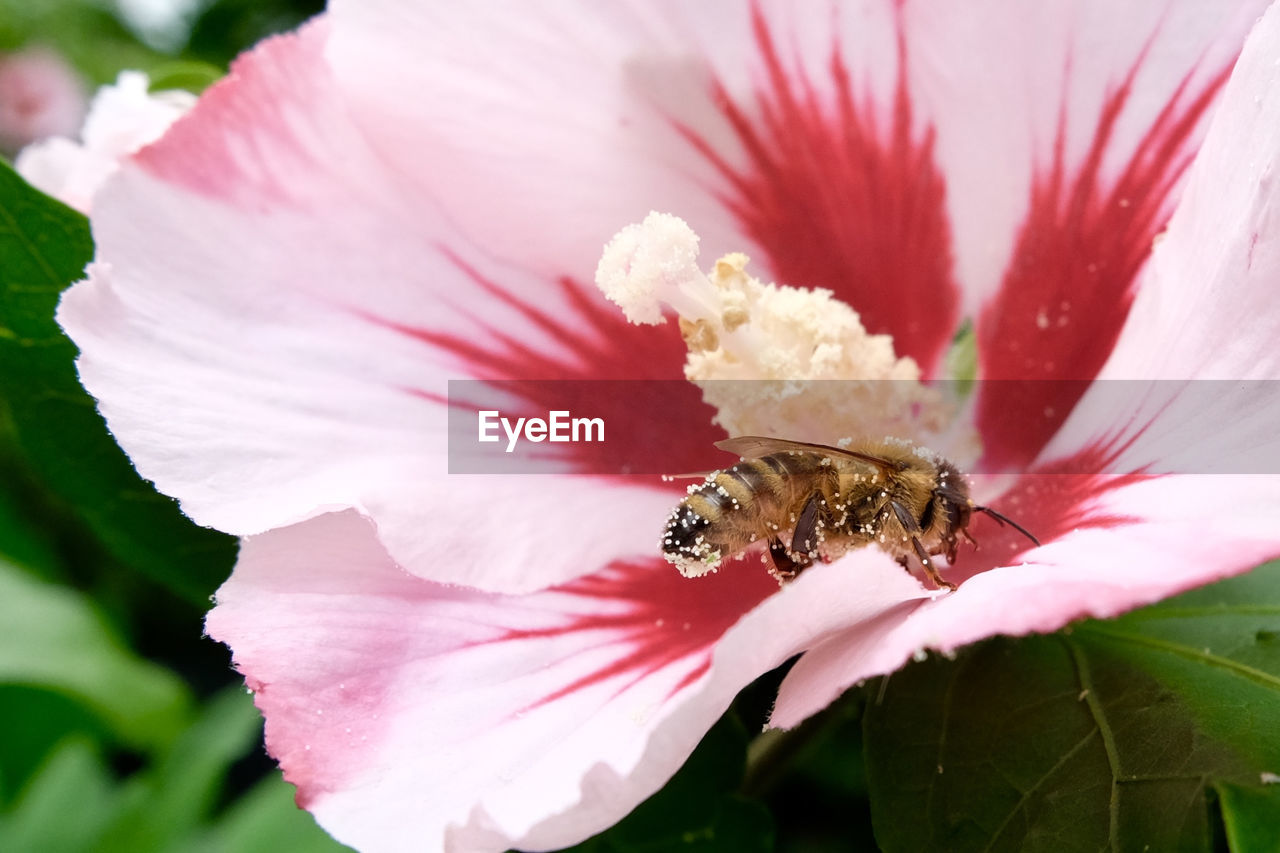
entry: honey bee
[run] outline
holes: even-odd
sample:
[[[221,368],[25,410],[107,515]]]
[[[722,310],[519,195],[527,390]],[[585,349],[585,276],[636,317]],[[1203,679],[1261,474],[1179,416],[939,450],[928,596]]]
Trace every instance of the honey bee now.
[[[715,446],[743,457],[737,465],[710,474],[671,512],[662,541],[663,556],[688,577],[715,571],[723,561],[760,540],[767,542],[773,573],[780,581],[789,580],[817,559],[829,561],[853,549],[876,544],[910,570],[909,556],[916,556],[930,581],[939,589],[955,590],[956,585],[941,577],[932,556],[943,555],[954,564],[960,536],[975,545],[967,530],[973,512],[983,512],[1002,525],[1008,524],[1038,546],[1036,537],[1007,517],[970,499],[966,481],[954,464],[927,449],[902,440],[867,441],[845,448],[744,435],[719,442]]]

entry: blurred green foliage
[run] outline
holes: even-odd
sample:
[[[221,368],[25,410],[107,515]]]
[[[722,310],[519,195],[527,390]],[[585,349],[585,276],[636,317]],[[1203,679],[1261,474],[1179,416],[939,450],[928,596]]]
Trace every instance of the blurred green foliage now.
[[[84,0],[0,0],[0,50],[11,51],[26,46],[38,45],[50,48],[61,54],[94,85],[112,81],[120,69],[135,68],[146,69],[159,60],[161,56],[142,43],[121,19],[109,3]]]
[[[237,54],[268,35],[292,29],[324,8],[324,0],[196,0],[190,3],[174,2],[175,14],[159,29],[124,14],[124,3],[107,0],[0,0],[0,51],[11,51],[26,46],[40,45],[62,53],[93,87],[113,81],[121,69],[140,69],[165,80],[165,86],[199,91],[211,81],[207,69],[223,71]],[[195,79],[170,79],[175,62],[200,71]]]
[[[93,254],[86,218],[31,189],[9,167],[0,167],[0,294],[4,305],[0,320],[0,383],[10,435],[37,476],[62,500],[72,506],[116,559],[164,584],[196,604],[206,599],[230,568],[235,542],[222,534],[194,528],[171,499],[161,496],[135,473],[130,462],[109,435],[91,397],[81,387],[74,369],[75,348],[53,320],[57,301],[65,284],[78,278]]]
[[[0,167],[0,718],[7,732],[0,756],[0,851],[197,851],[203,853],[298,850],[305,853],[344,850],[293,805],[293,788],[282,781],[262,748],[262,722],[221,647],[202,638],[202,621],[210,596],[230,569],[235,545],[230,538],[196,527],[134,472],[76,380],[73,347],[56,326],[52,315],[61,291],[80,276],[93,251],[85,218],[31,190],[7,168]],[[123,68],[147,69],[156,88],[202,89],[222,74],[229,58],[278,27],[290,26],[319,10],[317,2],[203,3],[175,44],[149,45],[112,2],[0,0],[0,51],[40,44],[63,53],[91,84],[110,82]]]

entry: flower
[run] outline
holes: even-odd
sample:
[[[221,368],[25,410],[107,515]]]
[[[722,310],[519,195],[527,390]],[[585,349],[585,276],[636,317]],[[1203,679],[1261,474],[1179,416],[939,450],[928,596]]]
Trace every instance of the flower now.
[[[266,718],[268,747],[317,819],[340,840],[366,850],[552,848],[604,829],[664,782],[748,680],[807,649],[782,685],[772,722],[790,727],[862,678],[892,670],[925,646],[946,650],[992,634],[1053,630],[1082,615],[1105,616],[1247,568],[1280,552],[1278,480],[1162,469],[1196,400],[1177,382],[1116,400],[1095,379],[1273,378],[1278,373],[1271,291],[1279,263],[1273,172],[1280,129],[1280,11],[1271,10],[1243,42],[1262,2],[1027,5],[995,1],[958,10],[890,0],[832,4],[823,16],[785,2],[557,3],[529,8],[351,0],[301,30],[258,46],[158,142],[133,155],[93,201],[97,261],[65,297],[58,317],[81,349],[79,373],[137,468],[197,521],[244,537],[240,559],[207,621],[209,635],[228,643]],[[1039,476],[1016,476],[998,498],[1045,546],[975,521],[983,550],[964,554],[954,594],[932,593],[875,548],[812,567],[782,589],[763,571],[730,570],[686,580],[664,563],[653,542],[679,492],[653,478],[448,475],[448,379],[679,379],[686,353],[677,325],[634,326],[587,283],[607,236],[654,208],[680,212],[717,256],[744,248],[779,282],[828,289],[925,376],[936,376],[961,318],[973,316],[981,376],[1071,381],[982,384],[972,413],[988,469],[1018,472],[1033,460]],[[720,433],[696,387],[688,383],[661,402],[670,430],[654,437],[678,471],[698,466]],[[1265,399],[1230,397],[1215,438],[1224,460],[1276,444]],[[617,394],[595,401],[607,424],[625,425],[644,405]],[[688,246],[657,264],[690,274]],[[1043,417],[1001,418],[1017,404]]]
[[[80,117],[22,149],[15,162],[15,168],[33,186],[83,212],[89,211],[94,194],[118,168],[120,161],[161,136],[167,127],[195,103],[194,95],[178,90],[149,93],[149,79],[141,72],[127,71],[121,73],[114,85],[102,87],[92,100],[79,143],[69,138],[75,131]]]
[[[51,136],[75,132],[84,114],[85,96],[83,86],[76,73],[61,56],[47,49],[29,48],[24,50],[0,56],[0,151],[10,155],[32,142]]]

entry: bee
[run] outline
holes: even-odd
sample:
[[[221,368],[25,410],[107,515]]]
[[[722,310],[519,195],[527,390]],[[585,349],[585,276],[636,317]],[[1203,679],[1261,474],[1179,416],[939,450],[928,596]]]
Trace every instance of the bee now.
[[[927,449],[897,438],[864,442],[845,448],[745,435],[716,443],[717,447],[743,457],[737,465],[707,475],[670,514],[662,542],[664,557],[688,577],[715,571],[723,561],[761,540],[767,543],[773,573],[781,582],[793,578],[817,559],[829,561],[853,549],[875,544],[908,569],[913,555],[936,588],[952,590],[957,586],[941,577],[932,557],[943,554],[951,565],[955,560],[960,536],[975,545],[967,530],[973,512],[982,512],[1002,525],[1007,524],[1038,546],[1036,537],[1007,517],[970,499],[966,480],[954,464]]]

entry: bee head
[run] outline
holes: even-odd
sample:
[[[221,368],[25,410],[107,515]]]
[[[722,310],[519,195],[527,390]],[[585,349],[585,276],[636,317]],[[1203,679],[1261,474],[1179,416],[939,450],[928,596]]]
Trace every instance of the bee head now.
[[[928,512],[936,519],[936,523],[944,530],[952,533],[958,530],[964,530],[968,525],[975,505],[969,497],[967,484],[961,472],[949,461],[940,460],[937,466],[937,476],[938,480]]]

